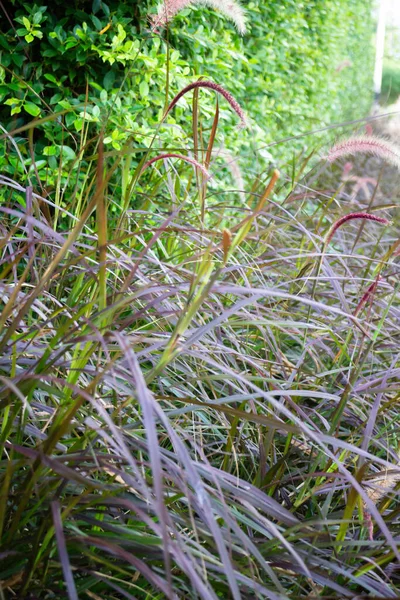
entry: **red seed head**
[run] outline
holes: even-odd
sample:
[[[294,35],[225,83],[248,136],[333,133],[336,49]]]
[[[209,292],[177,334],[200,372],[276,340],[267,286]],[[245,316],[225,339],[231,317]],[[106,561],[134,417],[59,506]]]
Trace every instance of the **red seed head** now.
[[[371,220],[382,224],[389,225],[390,221],[386,219],[369,213],[361,212],[351,213],[344,216],[334,223],[329,231],[325,241],[325,245],[329,244],[335,233],[339,227],[348,221],[356,219],[360,219]]]
[[[215,91],[223,96],[228,102],[232,108],[236,113],[239,117],[243,126],[247,125],[244,111],[239,104],[230,93],[226,90],[220,85],[212,81],[207,81],[199,80],[190,84],[181,90],[174,98],[168,107],[165,113],[164,118],[172,109],[183,96],[188,92],[194,89],[199,88],[207,88]]]

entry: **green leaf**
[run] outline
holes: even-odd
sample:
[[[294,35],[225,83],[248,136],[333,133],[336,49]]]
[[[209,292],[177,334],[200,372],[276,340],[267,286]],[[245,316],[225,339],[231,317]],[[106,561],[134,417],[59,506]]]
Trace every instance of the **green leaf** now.
[[[40,170],[47,166],[47,161],[42,159],[43,160],[37,160],[35,163],[36,169],[39,170]]]
[[[77,118],[76,120],[75,118],[74,125],[77,132],[81,131],[83,126],[84,120],[81,118]]]
[[[91,14],[91,19],[93,23],[93,24],[99,32],[102,28],[103,30],[103,25],[102,23],[96,16],[92,15]]]
[[[48,146],[43,149],[43,155],[48,156],[52,156],[56,155],[57,151],[57,148],[54,146]]]
[[[25,56],[22,54],[14,54],[16,53],[12,54],[12,60],[16,66],[21,67],[25,59]]]
[[[70,127],[74,122],[76,118],[76,117],[74,113],[70,113],[66,115],[65,116],[65,120],[67,127]]]
[[[23,24],[28,31],[29,31],[31,27],[31,23],[27,17],[23,16],[22,19]]]
[[[93,81],[89,81],[89,85],[93,87],[100,92],[101,92],[103,88],[97,83]]]
[[[49,103],[52,104],[50,105],[57,104],[62,98],[62,94],[60,93],[55,93],[51,98]]]
[[[27,102],[23,104],[24,110],[34,117],[37,117],[40,113],[40,106],[39,108],[36,104],[29,102]]]
[[[16,104],[20,104],[21,102],[21,100],[17,98],[13,97],[8,99],[3,103],[6,105],[12,106]]]
[[[59,53],[57,50],[51,49],[45,49],[42,54],[43,56],[51,58],[59,55]]]
[[[101,0],[93,0],[92,7],[92,13],[95,14],[100,10],[101,6]]]
[[[148,83],[144,80],[140,83],[139,87],[139,91],[142,98],[146,98],[149,94],[149,88]]]
[[[113,86],[115,81],[116,75],[114,71],[110,70],[104,77],[103,81],[103,85],[106,90],[109,91],[111,90]]]
[[[76,159],[76,155],[73,149],[67,146],[64,145],[60,147],[61,151],[61,154],[64,160],[69,161],[75,160]]]
[[[38,11],[33,15],[32,20],[33,18],[33,24],[37,25],[41,23],[43,16],[42,12]]]
[[[45,73],[44,76],[47,80],[56,84],[56,85],[60,85],[59,84],[56,78],[51,74]]]
[[[30,33],[29,34],[25,36],[25,40],[29,43],[33,41],[34,40],[34,36]]]

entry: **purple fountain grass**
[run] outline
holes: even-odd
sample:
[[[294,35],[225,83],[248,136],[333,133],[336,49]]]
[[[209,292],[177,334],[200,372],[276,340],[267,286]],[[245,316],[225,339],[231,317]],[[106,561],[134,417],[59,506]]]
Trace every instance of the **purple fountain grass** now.
[[[239,33],[243,35],[246,30],[244,12],[239,3],[235,0],[164,0],[163,4],[159,6],[158,14],[150,16],[150,20],[153,31],[157,32],[160,27],[164,27],[173,19],[176,14],[185,8],[194,4],[198,4],[207,6],[217,10],[229,18],[235,25]]]
[[[390,221],[385,218],[374,215],[369,213],[363,212],[358,212],[354,213],[350,213],[342,217],[334,223],[329,231],[325,243],[325,247],[329,244],[338,228],[348,221],[356,219],[360,219],[371,220],[382,224],[389,225]]]
[[[341,157],[353,156],[359,153],[367,153],[381,158],[400,169],[400,148],[394,144],[384,139],[366,135],[364,136],[353,137],[338,143],[330,149],[326,158],[330,163]]]
[[[210,176],[210,174],[206,168],[200,163],[196,160],[192,158],[180,154],[172,153],[168,153],[162,154],[156,156],[146,162],[141,169],[140,174],[152,164],[157,161],[164,159],[171,158],[177,158],[182,160],[193,165],[202,171],[202,172],[208,179]]]
[[[220,85],[212,81],[207,81],[199,80],[190,84],[181,90],[174,98],[168,107],[164,115],[164,119],[167,115],[182,97],[188,92],[194,89],[204,87],[215,91],[222,95],[227,101],[239,117],[244,128],[247,124],[245,114],[242,108],[232,95],[225,89]]]

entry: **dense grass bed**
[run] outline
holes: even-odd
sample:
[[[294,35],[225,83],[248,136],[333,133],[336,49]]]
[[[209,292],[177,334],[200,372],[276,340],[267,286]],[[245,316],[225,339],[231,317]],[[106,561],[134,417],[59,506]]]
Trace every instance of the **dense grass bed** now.
[[[205,175],[192,167],[174,158],[154,163],[141,210],[123,209],[124,201],[109,192],[121,176],[117,160],[103,155],[101,141],[87,177],[87,189],[61,206],[2,175],[1,334],[1,548],[0,589],[3,598],[197,598],[398,597],[398,541],[398,360],[399,304],[397,274],[397,211],[370,188],[370,198],[350,194],[354,184],[342,159],[330,165],[323,161],[305,175],[307,164],[299,164],[290,178],[276,171],[254,183],[253,191],[244,193],[242,210],[229,204],[236,193],[207,194]],[[366,211],[375,219],[393,218],[392,226],[365,219]],[[170,198],[170,210],[160,208],[159,198]],[[127,185],[134,194],[137,172]]]

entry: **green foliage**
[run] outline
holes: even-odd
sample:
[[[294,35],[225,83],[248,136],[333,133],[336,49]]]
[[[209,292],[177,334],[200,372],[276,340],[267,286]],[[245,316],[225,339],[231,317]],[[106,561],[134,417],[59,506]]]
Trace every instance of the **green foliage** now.
[[[187,147],[187,133],[183,131],[191,99],[183,99],[167,121],[172,127],[156,128],[167,102],[185,85],[198,76],[205,76],[221,83],[233,93],[248,113],[252,130],[247,134],[235,129],[233,116],[224,102],[220,107],[219,146],[241,156],[241,168],[251,174],[266,167],[271,159],[287,160],[295,148],[304,148],[304,141],[288,149],[279,147],[268,152],[268,143],[340,120],[364,116],[369,107],[371,70],[371,1],[360,0],[256,1],[247,3],[249,30],[243,39],[221,15],[202,6],[183,10],[172,22],[167,47],[165,31],[160,38],[150,33],[147,18],[148,12],[156,10],[156,3],[108,0],[67,3],[56,0],[45,5],[12,0],[2,21],[3,33],[1,39],[0,121],[10,132],[33,119],[64,113],[35,131],[35,161],[45,161],[48,186],[60,178],[58,159],[63,152],[72,161],[84,147],[90,147],[100,130],[105,128],[105,150],[120,150],[129,141],[129,148],[144,148],[157,130],[157,146]],[[213,95],[201,93],[200,103],[206,129],[211,126],[215,103]],[[23,167],[10,147],[0,160],[4,170],[10,174],[23,172]],[[27,143],[21,147],[23,156],[31,156]],[[60,173],[66,183],[67,173]],[[35,179],[33,164],[30,175]],[[138,165],[139,155],[132,161]]]

